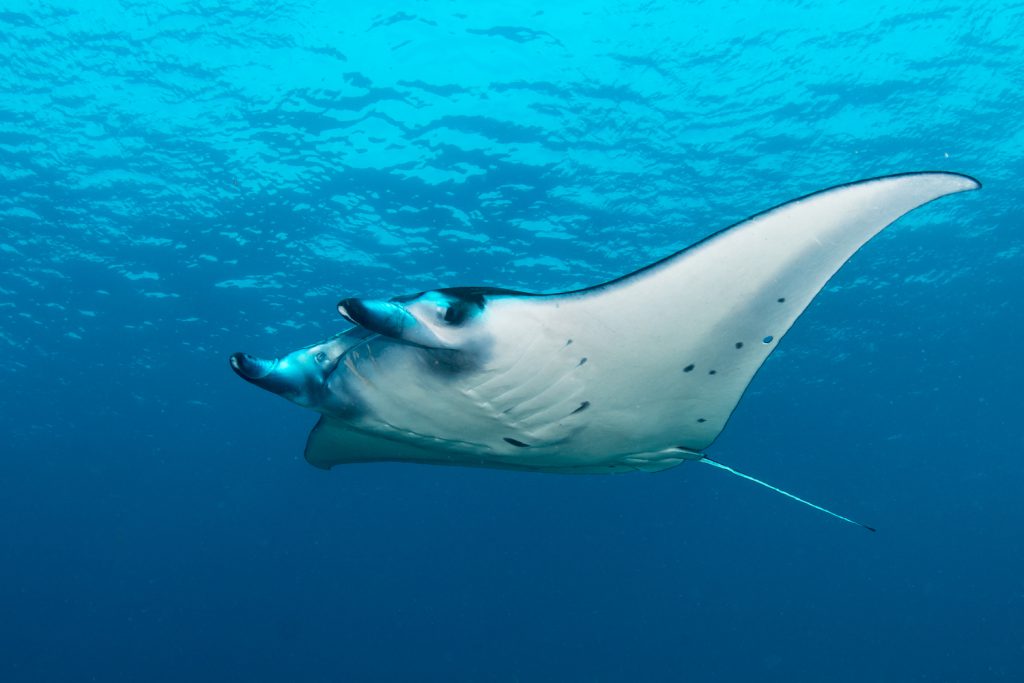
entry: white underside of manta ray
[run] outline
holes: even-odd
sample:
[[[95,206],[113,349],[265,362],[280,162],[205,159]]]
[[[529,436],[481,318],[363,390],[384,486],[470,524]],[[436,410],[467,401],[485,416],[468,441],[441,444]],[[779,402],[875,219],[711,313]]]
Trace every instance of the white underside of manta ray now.
[[[306,460],[322,469],[351,462],[396,461],[570,473],[604,473],[661,470],[691,459],[709,462],[704,453],[723,429],[755,373],[822,287],[866,241],[904,214],[939,197],[980,187],[978,181],[960,174],[929,172],[880,177],[827,189],[768,210],[629,275],[595,287],[556,294],[534,294],[482,287],[442,289],[385,300],[344,299],[337,308],[356,327],[272,361],[234,353],[230,364],[242,378],[322,414],[306,445]]]

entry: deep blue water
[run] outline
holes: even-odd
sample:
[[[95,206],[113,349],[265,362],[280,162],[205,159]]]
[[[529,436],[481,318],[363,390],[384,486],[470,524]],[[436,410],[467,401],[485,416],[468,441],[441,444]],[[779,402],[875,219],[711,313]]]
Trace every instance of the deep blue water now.
[[[0,8],[0,425],[0,681],[1024,681],[1024,575],[1021,437],[1024,119],[1024,10],[1020,3],[672,2],[625,3],[371,2],[8,2]],[[712,454],[723,461],[880,528],[867,533],[713,469],[689,464],[658,474],[576,477],[386,464],[315,470],[301,459],[314,415],[239,381],[226,364],[231,351],[279,354],[344,329],[333,305],[345,295],[383,296],[470,283],[555,292],[619,276],[764,208],[832,184],[926,168],[971,173],[986,187],[918,209],[866,246],[826,288],[759,373]]]

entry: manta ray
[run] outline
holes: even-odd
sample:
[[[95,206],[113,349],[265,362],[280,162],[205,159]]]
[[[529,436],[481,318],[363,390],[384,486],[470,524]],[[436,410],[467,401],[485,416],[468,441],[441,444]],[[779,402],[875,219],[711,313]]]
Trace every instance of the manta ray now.
[[[305,456],[310,464],[327,469],[342,463],[393,461],[563,473],[610,473],[663,470],[691,460],[717,466],[851,523],[860,524],[708,458],[706,452],[725,426],[755,374],[822,287],[864,243],[907,212],[943,196],[979,188],[981,183],[968,176],[943,172],[919,172],[880,177],[833,187],[784,203],[709,236],[661,260],[603,284],[561,293],[542,294],[479,286],[435,289],[386,299],[344,298],[336,308],[352,328],[276,359],[261,359],[239,352],[230,357],[230,365],[241,378],[321,414],[306,443]]]

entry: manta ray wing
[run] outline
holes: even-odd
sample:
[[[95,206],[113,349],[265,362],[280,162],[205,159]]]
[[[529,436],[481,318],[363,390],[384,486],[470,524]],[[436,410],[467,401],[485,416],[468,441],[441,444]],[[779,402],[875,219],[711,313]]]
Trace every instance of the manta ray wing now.
[[[971,177],[947,173],[915,173],[871,179],[820,191],[756,215],[644,269],[596,287],[549,296],[497,298],[488,307],[495,338],[513,340],[516,349],[528,345],[538,365],[571,340],[575,358],[587,360],[577,373],[584,387],[572,396],[586,406],[587,429],[564,447],[596,453],[654,453],[675,445],[702,452],[718,436],[757,370],[823,286],[866,241],[907,212],[939,197],[980,187]],[[532,338],[523,339],[523,320],[535,320]]]

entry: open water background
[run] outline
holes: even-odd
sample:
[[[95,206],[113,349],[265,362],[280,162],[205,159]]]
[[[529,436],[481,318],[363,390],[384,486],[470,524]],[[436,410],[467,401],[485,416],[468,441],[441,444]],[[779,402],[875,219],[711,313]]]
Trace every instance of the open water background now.
[[[1021,463],[1024,114],[1024,6],[1017,2],[417,2],[3,2],[0,9],[0,679],[7,681],[1024,681],[1024,467]],[[713,469],[689,465],[655,475],[572,477],[384,464],[316,471],[301,460],[302,445],[315,416],[243,383],[228,370],[227,355],[237,349],[273,356],[343,329],[333,305],[345,295],[383,296],[470,283],[550,291],[593,284],[626,273],[759,210],[829,185],[887,173],[934,169],[971,173],[986,187],[917,210],[869,244],[833,280],[763,368],[713,451],[716,458],[880,528],[870,535]]]

